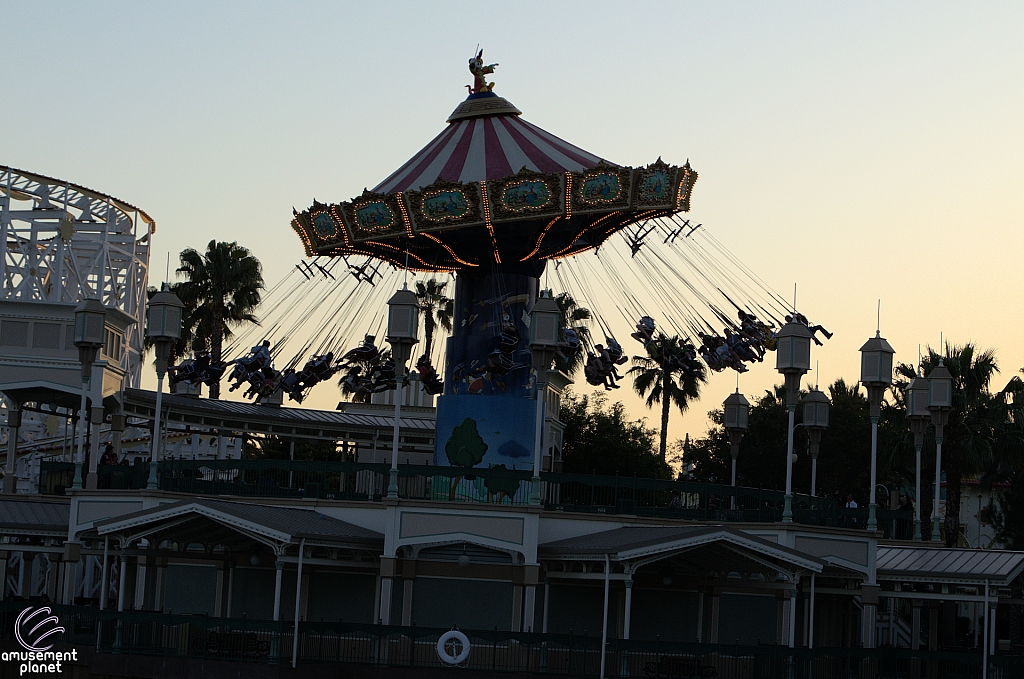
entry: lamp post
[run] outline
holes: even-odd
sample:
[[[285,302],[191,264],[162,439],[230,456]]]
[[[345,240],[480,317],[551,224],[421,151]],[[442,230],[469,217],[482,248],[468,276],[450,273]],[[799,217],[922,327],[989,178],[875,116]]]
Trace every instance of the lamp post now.
[[[931,421],[935,428],[936,448],[936,457],[935,480],[932,519],[932,541],[939,541],[940,537],[939,524],[941,520],[939,513],[939,507],[941,472],[941,452],[944,426],[948,423],[949,412],[952,408],[952,394],[953,380],[951,374],[940,357],[939,363],[927,376],[929,391],[928,409],[931,415]]]
[[[541,484],[540,475],[543,455],[547,374],[557,349],[560,313],[557,303],[552,299],[548,290],[544,290],[537,299],[530,314],[529,345],[536,374],[536,419],[534,463],[530,503],[536,505],[540,505],[541,493]]]
[[[86,413],[86,405],[92,370],[98,351],[103,346],[106,308],[98,299],[86,299],[75,308],[74,344],[79,350],[79,357],[82,368],[82,386],[79,416],[80,427],[73,484],[73,488],[78,489],[83,487],[82,468],[84,461],[84,446],[87,429],[90,419]]]
[[[819,454],[820,442],[823,432],[829,426],[830,401],[824,393],[816,387],[803,398],[804,411],[803,416],[803,425],[807,431],[810,448],[810,454],[812,462],[812,474],[810,496],[816,496],[817,459]]]
[[[403,288],[395,293],[387,302],[389,308],[388,317],[387,340],[392,348],[392,358],[395,364],[395,402],[392,450],[392,460],[387,497],[398,498],[398,461],[402,391],[402,384],[406,367],[413,345],[418,342],[419,308],[418,300],[415,294],[409,290],[407,284],[403,284]]]
[[[160,421],[162,405],[163,380],[168,368],[169,357],[174,344],[180,339],[182,326],[182,310],[184,306],[180,299],[170,291],[165,283],[162,290],[153,296],[148,305],[146,329],[146,336],[154,344],[156,356],[156,370],[158,379],[156,397],[154,423],[147,489],[156,489],[158,485],[157,476],[161,425]]]
[[[922,540],[921,525],[922,521],[921,490],[921,457],[924,437],[931,419],[931,413],[929,409],[929,385],[927,380],[920,375],[910,381],[905,391],[905,398],[907,413],[913,435],[916,455],[915,478],[915,501],[914,540]]]
[[[810,355],[811,333],[806,325],[790,321],[782,327],[777,335],[776,351],[777,369],[785,377],[786,398],[788,413],[786,487],[782,522],[793,522],[792,503],[792,476],[794,425],[796,407],[799,401],[800,378],[810,369]]]
[[[867,530],[877,530],[876,484],[877,470],[877,437],[881,403],[884,397],[885,391],[892,383],[892,371],[894,350],[876,329],[876,335],[865,343],[861,348],[861,383],[867,388],[871,426],[871,459],[869,513]]]
[[[729,437],[732,463],[731,474],[731,485],[735,488],[737,480],[737,460],[740,443],[748,427],[749,411],[750,406],[749,402],[739,391],[738,386],[736,391],[728,396],[723,403],[723,421],[724,427]],[[734,495],[732,503],[736,501]]]

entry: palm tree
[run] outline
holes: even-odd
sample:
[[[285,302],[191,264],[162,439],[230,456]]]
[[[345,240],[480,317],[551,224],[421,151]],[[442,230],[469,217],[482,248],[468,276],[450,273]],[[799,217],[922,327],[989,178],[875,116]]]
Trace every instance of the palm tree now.
[[[194,309],[189,320],[193,335],[193,349],[197,349],[197,343],[211,352],[213,361],[221,361],[223,341],[231,336],[233,329],[244,323],[259,323],[253,313],[261,301],[261,292],[264,288],[261,264],[248,250],[234,242],[219,242],[211,240],[204,255],[189,247],[180,253],[181,266],[175,271],[186,276],[186,280],[179,284],[177,294],[188,309]],[[210,398],[220,398],[220,383],[211,386]]]
[[[452,332],[453,306],[453,300],[444,294],[448,281],[441,282],[436,279],[429,279],[425,281],[416,281],[415,286],[415,293],[423,314],[425,338],[424,355],[430,356],[435,329],[439,324],[445,331]]]
[[[921,363],[925,376],[942,361],[953,377],[953,405],[943,433],[943,466],[946,472],[945,541],[948,548],[958,545],[962,478],[976,475],[993,466],[995,449],[1007,419],[1006,406],[1002,392],[994,394],[989,389],[992,379],[999,370],[993,350],[978,351],[972,343],[961,346],[946,345],[944,357],[931,349]],[[898,368],[899,375],[907,379],[914,378],[914,367],[902,363]]]
[[[583,364],[584,352],[582,347],[586,346],[590,333],[586,324],[591,318],[591,313],[589,309],[579,306],[575,299],[567,292],[562,292],[553,298],[560,310],[559,327],[559,337],[560,341],[564,339],[563,334],[565,329],[570,328],[576,332],[580,342],[581,349],[564,358],[556,357],[555,361],[558,369],[572,377]]]
[[[703,364],[695,361],[690,363],[691,370],[685,370],[686,363],[683,359],[686,341],[678,336],[660,335],[655,341],[657,345],[657,360],[647,357],[637,356],[632,358],[633,366],[627,373],[634,375],[633,388],[641,396],[646,396],[646,404],[650,409],[656,402],[661,404],[660,454],[662,462],[666,462],[667,434],[671,404],[675,404],[680,412],[685,412],[691,401],[699,399],[700,385],[707,382],[707,372]]]

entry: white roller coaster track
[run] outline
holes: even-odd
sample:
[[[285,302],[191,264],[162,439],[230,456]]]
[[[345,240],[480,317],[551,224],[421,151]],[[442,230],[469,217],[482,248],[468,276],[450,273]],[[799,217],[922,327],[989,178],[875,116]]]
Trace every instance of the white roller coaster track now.
[[[0,300],[75,303],[87,298],[98,298],[107,306],[121,310],[137,321],[129,329],[121,367],[127,371],[130,386],[138,387],[141,379],[144,320],[151,238],[155,231],[155,221],[143,211],[123,201],[69,182],[0,165],[0,225],[5,246],[0,263]]]

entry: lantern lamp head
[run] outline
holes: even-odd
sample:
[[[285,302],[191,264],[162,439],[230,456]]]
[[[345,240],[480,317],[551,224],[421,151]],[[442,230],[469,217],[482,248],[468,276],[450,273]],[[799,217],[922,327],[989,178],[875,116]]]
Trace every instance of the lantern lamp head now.
[[[106,308],[98,299],[85,299],[75,309],[75,321],[74,342],[75,346],[81,349],[86,348],[98,348],[104,344],[104,337]]]
[[[815,388],[808,393],[802,400],[804,409],[803,418],[803,423],[806,428],[826,429],[829,425],[830,401],[827,397],[820,389]]]
[[[389,309],[388,319],[387,338],[389,342],[404,341],[414,345],[418,340],[419,312],[418,299],[414,293],[408,289],[407,285],[403,284],[403,288],[395,293],[387,302]]]
[[[930,418],[929,402],[930,392],[929,383],[927,379],[919,376],[912,379],[907,386],[905,390],[905,399],[907,412],[907,416],[912,419],[926,420]]]
[[[155,341],[176,341],[181,338],[182,324],[182,311],[184,304],[165,284],[163,289],[149,300],[147,314],[146,335],[148,339]]]
[[[810,368],[810,347],[812,339],[811,333],[806,325],[794,322],[784,324],[776,335],[776,350],[777,370],[781,373],[805,374]]]
[[[944,365],[941,358],[938,365],[932,369],[927,377],[929,388],[929,410],[950,410],[952,406],[953,378],[950,372]]]
[[[861,382],[867,386],[888,386],[892,384],[893,357],[896,352],[887,341],[876,331],[876,336],[868,340],[860,349],[862,357],[861,366]]]
[[[530,328],[529,335],[531,347],[542,348],[554,348],[558,345],[559,323],[561,312],[557,304],[551,297],[549,291],[543,290],[530,311]]]
[[[737,389],[734,393],[729,395],[723,403],[724,411],[723,421],[725,429],[729,431],[733,430],[744,431],[748,429],[749,410],[750,406],[749,402]]]

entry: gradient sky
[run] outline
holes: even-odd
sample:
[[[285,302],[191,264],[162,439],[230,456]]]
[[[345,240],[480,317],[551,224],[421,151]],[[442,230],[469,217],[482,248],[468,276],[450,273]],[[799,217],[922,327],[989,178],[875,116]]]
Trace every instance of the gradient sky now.
[[[1021,261],[1024,234],[1024,7],[1023,3],[857,2],[756,3],[600,2],[433,3],[0,2],[0,163],[82,184],[136,204],[158,220],[151,283],[162,279],[166,253],[204,245],[210,238],[239,241],[263,260],[268,284],[277,280],[303,256],[289,225],[292,206],[349,199],[384,178],[440,131],[471,80],[465,64],[479,42],[488,62],[499,62],[495,90],[523,110],[525,119],[618,164],[690,161],[699,174],[691,213],[784,297],[798,284],[800,310],[835,333],[835,338],[814,352],[823,385],[838,377],[857,379],[859,346],[875,331],[876,300],[882,299],[882,332],[897,350],[897,360],[915,361],[918,344],[971,341],[998,350],[1004,380],[1023,365]],[[706,414],[733,389],[735,375],[716,375],[688,416],[673,418],[672,437],[704,432]],[[779,380],[769,360],[741,378],[741,390],[756,395]],[[322,385],[310,403],[333,408],[337,392]],[[623,389],[616,393],[638,417],[647,411]]]

